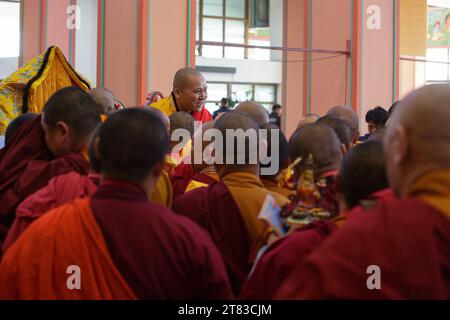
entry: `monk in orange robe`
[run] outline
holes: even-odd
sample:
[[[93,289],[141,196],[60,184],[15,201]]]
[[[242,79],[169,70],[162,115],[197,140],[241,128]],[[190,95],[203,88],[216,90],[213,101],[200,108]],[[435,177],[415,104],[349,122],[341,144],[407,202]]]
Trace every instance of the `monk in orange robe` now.
[[[251,268],[258,249],[266,244],[272,231],[269,225],[263,220],[257,219],[269,194],[281,208],[289,202],[286,198],[276,193],[270,193],[263,185],[259,178],[259,160],[251,164],[250,157],[250,151],[248,147],[241,151],[246,154],[230,154],[226,147],[223,151],[223,159],[227,159],[227,155],[234,156],[234,161],[223,164],[216,159],[215,166],[222,182],[215,183],[205,188],[196,189],[178,198],[174,203],[174,211],[192,219],[209,232],[213,240],[224,258],[234,293],[238,294]],[[227,144],[226,131],[241,129],[245,131],[255,130],[257,135],[259,128],[258,124],[246,115],[235,111],[230,111],[219,119],[214,127],[219,130],[223,137],[223,145],[216,144],[216,152]],[[237,164],[237,155],[242,156],[245,160],[245,164]]]
[[[273,299],[275,293],[281,285],[304,259],[315,250],[336,230],[341,227],[349,220],[364,214],[366,209],[358,204],[369,199],[385,197],[380,195],[381,190],[387,188],[387,182],[382,143],[376,142],[368,142],[352,148],[342,161],[337,181],[337,196],[343,214],[334,219],[319,221],[314,222],[295,231],[287,237],[276,242],[265,252],[246,284],[240,296],[241,299],[264,300]],[[335,149],[337,160],[339,156],[339,142],[328,133],[328,139],[325,131],[311,142],[328,149]],[[362,175],[366,175],[366,179],[360,179]],[[297,143],[302,142],[298,138]],[[316,155],[317,160],[321,157]],[[320,151],[317,147],[316,152]]]
[[[102,181],[96,193],[90,198],[76,200],[51,211],[31,225],[6,253],[0,265],[0,299],[171,299],[178,300],[201,299],[214,299],[223,300],[231,298],[231,291],[222,258],[205,231],[188,219],[173,214],[169,209],[150,203],[148,198],[164,166],[164,159],[169,145],[167,132],[159,118],[147,110],[134,108],[117,112],[110,116],[100,130],[97,148],[102,170]]]
[[[173,90],[171,95],[152,104],[151,106],[160,110],[168,117],[175,113],[175,112],[182,111],[191,113],[195,120],[203,123],[208,122],[213,120],[212,116],[206,108],[205,103],[208,97],[206,80],[202,74],[194,69],[190,68],[182,68],[176,72],[173,81]]]
[[[389,182],[395,193],[401,198],[386,202],[347,223],[306,259],[291,274],[276,293],[275,298],[282,299],[410,299],[416,300],[429,299],[450,299],[450,201],[450,173],[448,165],[450,161],[450,132],[448,124],[450,120],[450,110],[448,103],[450,96],[450,88],[446,85],[431,85],[413,92],[401,101],[387,129],[385,140],[386,159]]]
[[[44,107],[44,113],[36,119],[23,125],[16,133],[6,148],[0,152],[0,230],[0,241],[3,239],[13,220],[16,208],[25,198],[47,185],[50,179],[59,175],[74,171],[78,173],[86,175],[89,167],[85,153],[86,148],[92,133],[100,121],[100,115],[96,105],[90,96],[79,88],[71,87],[59,90],[51,97]]]

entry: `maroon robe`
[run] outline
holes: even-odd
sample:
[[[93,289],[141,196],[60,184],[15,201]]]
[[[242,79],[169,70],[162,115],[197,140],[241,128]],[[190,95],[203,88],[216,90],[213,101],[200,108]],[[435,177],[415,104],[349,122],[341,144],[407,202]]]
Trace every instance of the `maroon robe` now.
[[[176,213],[188,217],[208,231],[219,250],[225,262],[232,287],[235,295],[239,293],[251,269],[252,264],[250,257],[253,249],[252,241],[239,209],[232,195],[226,186],[222,182],[217,182],[206,188],[197,189],[187,193],[177,199],[174,203],[173,209]]]
[[[309,225],[297,230],[291,235],[280,240],[273,244],[264,254],[256,266],[241,292],[239,299],[248,300],[272,300],[275,292],[290,273],[294,269],[305,259],[307,255],[317,248],[337,227],[330,221],[313,222]]]
[[[275,298],[282,299],[450,299],[450,221],[441,213],[416,199],[409,198],[381,203],[375,208],[350,221],[327,240],[293,271],[276,293]],[[381,290],[369,290],[367,284],[374,271],[367,273],[370,266],[380,267]]]
[[[102,183],[92,198],[91,203],[91,209],[102,232],[114,263],[129,286],[139,299],[161,299],[180,300],[203,299],[225,300],[232,298],[231,290],[222,258],[207,234],[190,220],[174,214],[168,209],[161,206],[149,203],[147,196],[139,187],[123,182],[108,181]]]
[[[190,182],[194,180],[208,185],[208,186],[218,181],[209,176],[205,174],[201,173],[196,173],[191,176],[187,177],[182,176],[178,176],[172,175],[170,178],[172,183],[173,191],[173,198],[174,200],[186,193],[185,192],[190,183]]]
[[[6,148],[0,152],[0,243],[4,238],[7,231],[12,223],[17,205],[30,195],[46,186],[50,179],[59,175],[73,171],[83,174],[87,174],[89,167],[87,160],[80,154],[70,154],[62,158],[54,159],[46,147],[44,132],[41,126],[41,115],[34,120],[24,124],[19,128]]]

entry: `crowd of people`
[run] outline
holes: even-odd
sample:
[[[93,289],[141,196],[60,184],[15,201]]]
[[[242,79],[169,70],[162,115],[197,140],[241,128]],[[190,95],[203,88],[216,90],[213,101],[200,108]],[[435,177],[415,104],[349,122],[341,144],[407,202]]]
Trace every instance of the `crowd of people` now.
[[[371,134],[361,139],[359,118],[350,106],[334,106],[325,115],[306,115],[289,138],[279,128],[281,106],[275,106],[271,115],[256,101],[246,101],[229,111],[226,105],[213,116],[206,110],[207,84],[203,75],[192,68],[184,68],[175,73],[172,92],[168,97],[141,107],[131,107],[116,111],[114,93],[101,87],[88,92],[76,87],[61,88],[48,99],[41,114],[25,114],[12,121],[6,132],[6,145],[0,152],[0,299],[152,299],[187,300],[356,299],[450,299],[450,107],[450,85],[429,85],[413,92],[395,105],[389,113],[378,108],[366,115]],[[231,132],[254,132],[257,139],[256,149],[251,148],[251,134],[243,136],[244,149],[227,148],[241,138],[227,135]],[[181,129],[189,138],[181,147],[172,139]],[[216,162],[219,148],[228,161]],[[212,131],[224,139],[205,139]],[[263,174],[274,162],[276,173]],[[198,148],[204,156],[195,162]]]

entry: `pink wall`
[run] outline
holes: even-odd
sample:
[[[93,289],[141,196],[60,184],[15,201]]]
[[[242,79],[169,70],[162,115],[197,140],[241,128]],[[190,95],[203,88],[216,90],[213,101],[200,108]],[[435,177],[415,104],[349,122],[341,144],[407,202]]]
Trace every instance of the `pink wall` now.
[[[366,133],[367,127],[365,120],[365,115],[367,111],[379,105],[389,109],[393,101],[393,85],[394,63],[394,18],[394,5],[392,0],[364,0],[364,12],[362,40],[362,54],[361,58],[362,68],[362,77],[360,86],[361,97],[360,120],[362,133]],[[376,5],[380,7],[381,11],[381,30],[369,30],[366,25],[368,16],[367,9],[371,5]]]
[[[123,0],[109,0],[105,2],[105,32],[104,53],[104,87],[108,88],[113,91],[118,98],[128,106],[134,106],[136,103],[135,91],[136,93],[136,56],[137,52],[136,37],[136,1],[131,2],[125,6]]]
[[[150,36],[150,89],[160,91],[165,95],[169,95],[172,90],[172,82],[175,72],[179,69],[186,66],[187,46],[187,24],[188,0],[183,1],[176,1],[176,7],[174,1],[151,1]]]
[[[295,130],[299,122],[303,115],[303,85],[304,67],[303,63],[293,62],[285,62],[283,70],[283,83],[286,95],[284,100],[286,125],[285,130],[289,137]],[[287,30],[287,38],[284,39],[284,46],[299,48],[304,47],[304,43],[305,39],[304,34],[305,28],[304,24],[305,8],[304,0],[286,0],[284,12],[287,13],[284,23]],[[303,60],[305,56],[303,53],[295,52],[290,52],[285,55],[284,60],[289,61],[294,61]]]
[[[40,27],[40,18],[38,14],[40,5],[40,0],[28,0],[22,2],[24,6],[23,11],[23,30],[24,28],[22,45],[23,47],[23,63],[26,63],[37,55],[40,51],[40,40],[41,36]]]
[[[67,22],[68,15],[66,12],[67,8],[70,4],[70,0],[47,0],[47,39],[46,41],[47,47],[52,46],[58,46],[62,51],[68,60],[70,54],[69,50],[70,46],[70,31],[67,26],[66,22]]]
[[[350,104],[349,90],[350,80],[350,60],[348,56],[344,55],[332,59],[316,61],[311,62],[311,112],[323,115],[327,113],[330,108],[336,105],[343,105]],[[311,30],[312,38],[312,48],[342,51],[347,51],[347,43],[351,38],[351,0],[314,0],[312,3],[312,26]],[[311,54],[312,59],[319,59],[335,55],[336,54]]]

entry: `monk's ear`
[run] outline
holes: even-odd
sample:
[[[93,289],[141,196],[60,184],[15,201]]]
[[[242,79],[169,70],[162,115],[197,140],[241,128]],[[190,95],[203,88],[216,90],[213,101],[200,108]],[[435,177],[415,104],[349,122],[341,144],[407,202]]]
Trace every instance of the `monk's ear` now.
[[[268,150],[268,143],[267,139],[260,139],[259,142],[259,159],[265,159],[267,158]],[[278,160],[279,162],[279,159]]]
[[[392,143],[392,150],[395,152],[392,152],[392,160],[396,165],[400,165],[404,163],[408,156],[409,150],[410,149],[408,136],[404,126],[398,125],[389,143]]]
[[[55,127],[55,131],[57,138],[57,144],[58,142],[60,148],[66,149],[70,149],[72,147],[74,140],[73,132],[65,122],[61,121],[57,122]]]
[[[175,96],[175,98],[179,98],[180,97],[182,93],[182,89],[180,88],[175,88],[173,91],[173,92]]]

